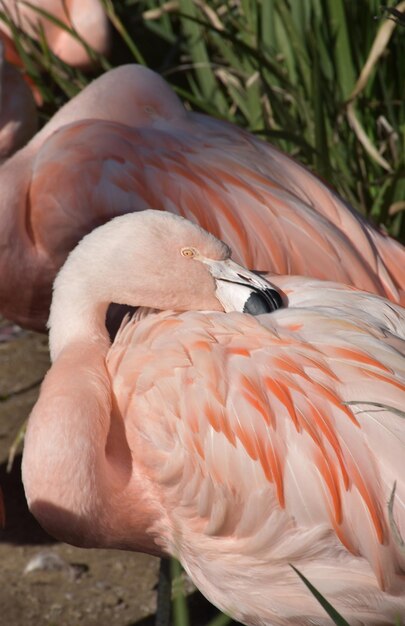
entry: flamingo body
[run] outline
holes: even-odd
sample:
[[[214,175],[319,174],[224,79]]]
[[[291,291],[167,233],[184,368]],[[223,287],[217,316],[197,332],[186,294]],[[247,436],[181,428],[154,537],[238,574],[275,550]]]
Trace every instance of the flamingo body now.
[[[290,566],[296,566],[353,626],[386,624],[405,617],[405,557],[404,408],[405,390],[405,310],[380,297],[337,284],[299,277],[270,277],[284,297],[284,308],[255,318],[237,311],[222,313],[206,268],[221,265],[228,253],[196,231],[179,232],[185,224],[174,216],[148,212],[117,219],[90,234],[74,251],[56,281],[50,320],[50,339],[53,362],[29,421],[23,460],[23,479],[30,508],[43,525],[57,537],[79,545],[141,550],[178,557],[198,587],[215,604],[243,623],[284,626],[332,624]],[[110,347],[104,328],[105,311],[109,300],[165,309],[174,305],[185,312],[162,311],[126,321]],[[150,238],[142,220],[159,224],[159,238]],[[183,246],[198,252],[194,260],[179,259]]]
[[[238,314],[185,314],[174,318],[172,314],[160,314],[138,325],[130,324],[120,332],[106,359],[114,394],[129,437],[137,444],[132,455],[153,484],[160,486],[164,515],[156,527],[166,553],[177,556],[199,589],[221,610],[246,624],[330,624],[289,564],[296,566],[351,624],[393,623],[397,616],[405,617],[404,552],[391,534],[387,504],[404,465],[404,431],[395,410],[403,410],[405,374],[404,361],[404,313],[398,325],[395,313],[387,326],[401,332],[401,356],[384,344],[379,305],[368,317],[363,309],[376,303],[331,285],[289,278],[281,282],[290,293],[290,308],[257,320]],[[396,514],[404,530],[403,495],[398,494]],[[130,535],[118,541],[131,547]],[[355,407],[346,408],[344,402],[353,402]]]
[[[42,330],[48,315],[52,280],[69,252],[84,234],[116,215],[137,210],[153,208],[177,213],[199,224],[231,245],[235,258],[249,267],[284,274],[300,274],[338,281],[400,301],[404,294],[405,276],[405,251],[401,245],[373,228],[304,168],[269,145],[232,125],[203,115],[187,112],[165,82],[151,71],[139,66],[123,66],[102,76],[58,112],[27,146],[0,170],[0,218],[2,222],[5,253],[0,262],[0,276],[8,277],[0,283],[0,299],[3,315],[24,325]],[[13,249],[6,246],[12,239]]]

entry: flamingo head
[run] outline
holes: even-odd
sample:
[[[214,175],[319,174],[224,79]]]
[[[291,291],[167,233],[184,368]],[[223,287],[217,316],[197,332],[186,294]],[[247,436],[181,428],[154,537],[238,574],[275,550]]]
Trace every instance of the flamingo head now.
[[[232,261],[229,247],[199,226],[171,213],[149,210],[119,216],[86,235],[70,255],[56,278],[49,322],[52,356],[75,335],[88,336],[93,333],[94,320],[104,320],[109,303],[176,311],[198,310],[237,311],[253,314],[267,313],[283,306],[280,294],[269,282]],[[52,349],[54,336],[56,349]]]

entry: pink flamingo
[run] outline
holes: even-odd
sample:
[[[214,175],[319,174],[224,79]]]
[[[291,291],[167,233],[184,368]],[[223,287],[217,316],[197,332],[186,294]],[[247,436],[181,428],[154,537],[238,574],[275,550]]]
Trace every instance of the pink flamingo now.
[[[263,269],[282,274],[299,274],[337,281],[380,294],[398,303],[405,292],[405,250],[401,245],[372,227],[307,170],[268,144],[231,124],[185,110],[178,98],[161,77],[141,66],[129,65],[112,70],[95,81],[61,109],[30,143],[0,169],[0,246],[3,250],[0,260],[0,305],[3,316],[35,329],[44,329],[49,310],[52,280],[69,252],[86,233],[114,216],[132,211],[152,208],[178,213],[202,226],[231,245],[236,260],[250,268]]]
[[[94,65],[84,45],[39,12],[43,11],[56,18],[69,28],[73,27],[81,38],[95,51],[104,55],[108,53],[110,45],[110,32],[108,20],[100,0],[37,0],[31,0],[32,7],[23,0],[2,0],[2,9],[16,25],[33,38],[37,38],[39,29],[43,30],[45,37],[52,52],[66,63],[72,66],[85,69]],[[0,27],[8,36],[12,36],[11,29],[2,21]]]
[[[37,130],[37,114],[35,102],[30,90],[18,70],[8,63],[5,57],[3,43],[0,37],[0,162],[7,158],[26,143],[33,136]]]
[[[118,548],[177,556],[201,592],[220,608],[244,623],[286,626],[332,623],[290,566],[298,568],[354,626],[385,624],[405,615],[405,505],[404,455],[405,451],[405,310],[385,299],[344,286],[301,277],[271,277],[272,285],[229,260],[229,248],[195,225],[174,215],[150,211],[118,217],[85,237],[69,257],[55,281],[50,318],[50,349],[53,362],[28,423],[23,459],[23,482],[31,511],[53,536],[80,546]],[[112,346],[103,323],[109,301],[164,309],[124,323]],[[241,313],[253,296],[271,313],[255,317]],[[287,306],[280,309],[275,284]]]

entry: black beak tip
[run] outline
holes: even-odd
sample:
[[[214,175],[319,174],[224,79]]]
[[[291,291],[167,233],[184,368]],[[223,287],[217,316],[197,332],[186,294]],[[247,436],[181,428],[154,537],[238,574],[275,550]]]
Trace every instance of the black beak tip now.
[[[243,308],[243,312],[254,316],[267,313],[270,313],[278,309],[283,307],[283,301],[279,292],[274,289],[268,288],[264,290],[256,290],[252,291]]]

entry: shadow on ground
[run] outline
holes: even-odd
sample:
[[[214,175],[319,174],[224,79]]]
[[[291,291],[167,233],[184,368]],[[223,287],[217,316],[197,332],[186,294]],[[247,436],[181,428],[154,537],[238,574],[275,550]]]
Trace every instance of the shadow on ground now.
[[[0,466],[0,484],[3,490],[6,515],[6,526],[0,533],[0,542],[21,545],[38,545],[51,544],[55,542],[39,525],[29,511],[26,503],[23,486],[21,480],[21,454],[14,461],[12,469],[10,473],[7,472],[7,463],[3,462]]]
[[[196,591],[189,595],[187,599],[189,612],[189,624],[193,626],[204,626],[219,615],[218,609],[208,602],[200,592]],[[136,622],[131,623],[129,626],[156,626],[156,615],[152,614]],[[243,626],[238,622],[231,620],[228,624],[228,626]]]

